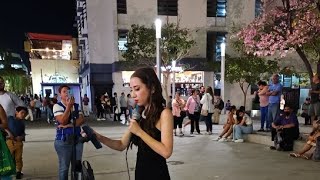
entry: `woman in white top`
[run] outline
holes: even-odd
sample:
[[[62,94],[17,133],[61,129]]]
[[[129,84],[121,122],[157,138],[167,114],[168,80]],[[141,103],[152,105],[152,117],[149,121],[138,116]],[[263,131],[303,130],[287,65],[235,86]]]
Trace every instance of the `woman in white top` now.
[[[253,131],[253,123],[251,119],[245,112],[243,109],[238,109],[236,113],[237,117],[236,123],[233,127],[233,141],[236,142],[244,142],[242,135],[245,134],[251,134]]]
[[[206,124],[206,128],[207,134],[211,135],[212,133],[212,116],[214,108],[214,104],[213,91],[211,87],[209,85],[206,89],[205,93],[202,97],[201,101],[200,102],[202,105],[202,111],[208,111],[207,116],[204,116],[202,113],[200,119],[203,118]]]

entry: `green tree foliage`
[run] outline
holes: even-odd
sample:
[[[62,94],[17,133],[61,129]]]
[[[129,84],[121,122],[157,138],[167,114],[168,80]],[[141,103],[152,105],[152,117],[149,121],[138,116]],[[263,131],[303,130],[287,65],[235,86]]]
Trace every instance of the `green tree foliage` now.
[[[0,69],[0,76],[4,78],[6,82],[6,90],[13,92],[17,94],[25,94],[27,89],[31,86],[31,80],[24,70],[20,69],[16,69],[11,67],[11,62],[13,61],[14,57],[12,57],[11,53],[6,51],[1,51],[0,54],[3,60],[4,68],[2,69]]]
[[[189,30],[184,28],[180,28],[178,24],[167,23],[162,26],[161,34],[162,36],[160,43],[161,55],[161,65],[166,68],[167,72],[162,72],[164,76],[164,81],[163,86],[166,97],[168,100],[168,94],[167,90],[168,80],[170,76],[171,68],[171,64],[173,60],[178,61],[187,56],[190,50],[195,44],[194,40],[191,38]],[[152,67],[156,65],[156,46],[155,27],[145,27],[147,26],[133,24],[130,31],[128,33],[128,42],[126,46],[128,48],[126,52],[123,53],[123,57],[128,65],[136,67],[145,66],[152,66]]]
[[[250,85],[254,84],[258,81],[263,78],[262,75],[264,74],[268,76],[275,72],[277,72],[279,69],[277,61],[267,60],[248,54],[244,53],[243,43],[238,40],[236,41],[232,41],[231,44],[234,48],[234,49],[238,51],[239,56],[235,57],[226,56],[226,75],[225,80],[230,83],[238,83],[242,91],[244,98],[243,105],[246,106],[246,99],[248,90]]]

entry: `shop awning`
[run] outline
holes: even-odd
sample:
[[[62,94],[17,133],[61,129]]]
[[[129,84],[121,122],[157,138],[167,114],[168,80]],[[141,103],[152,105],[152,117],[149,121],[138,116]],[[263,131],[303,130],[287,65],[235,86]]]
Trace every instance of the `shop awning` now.
[[[68,35],[53,35],[49,34],[33,33],[27,33],[30,40],[40,40],[57,41],[68,40],[72,40],[72,36]]]

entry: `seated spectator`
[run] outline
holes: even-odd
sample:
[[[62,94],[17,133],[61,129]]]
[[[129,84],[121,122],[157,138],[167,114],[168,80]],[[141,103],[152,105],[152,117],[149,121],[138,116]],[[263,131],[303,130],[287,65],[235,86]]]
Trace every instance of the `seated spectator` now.
[[[216,141],[223,142],[227,141],[227,138],[232,134],[233,128],[233,124],[235,124],[236,114],[236,108],[235,106],[231,106],[230,111],[228,115],[228,118],[226,123],[223,127],[223,130],[221,134],[215,139],[212,140]]]
[[[237,124],[233,125],[233,141],[239,143],[245,142],[244,141],[242,135],[245,134],[251,134],[253,131],[253,124],[251,118],[247,115],[243,109],[238,109],[236,113],[236,123]]]
[[[281,151],[292,151],[293,149],[293,144],[294,140],[298,139],[299,135],[299,127],[298,120],[296,115],[292,113],[292,109],[288,106],[287,105],[284,107],[284,111],[282,115],[277,118],[275,122],[272,123],[272,140],[274,140],[274,146],[271,146],[270,149],[275,150],[275,149]]]
[[[291,153],[289,155],[296,158],[300,157],[304,159],[311,159],[312,155],[312,153],[306,153],[309,151],[313,152],[315,150],[316,144],[316,140],[319,136],[320,138],[320,120],[317,120],[313,125],[313,129],[308,138],[306,143],[302,149],[300,151]]]

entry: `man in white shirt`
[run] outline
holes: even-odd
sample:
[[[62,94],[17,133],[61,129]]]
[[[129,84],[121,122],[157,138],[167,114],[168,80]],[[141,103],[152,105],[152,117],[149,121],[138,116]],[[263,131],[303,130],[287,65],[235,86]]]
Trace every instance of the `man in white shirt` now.
[[[7,115],[7,117],[11,116],[15,116],[15,108],[19,106],[21,106],[26,107],[25,103],[19,98],[15,95],[10,92],[9,92],[4,89],[5,85],[5,83],[4,79],[0,76],[0,103],[5,111]]]

